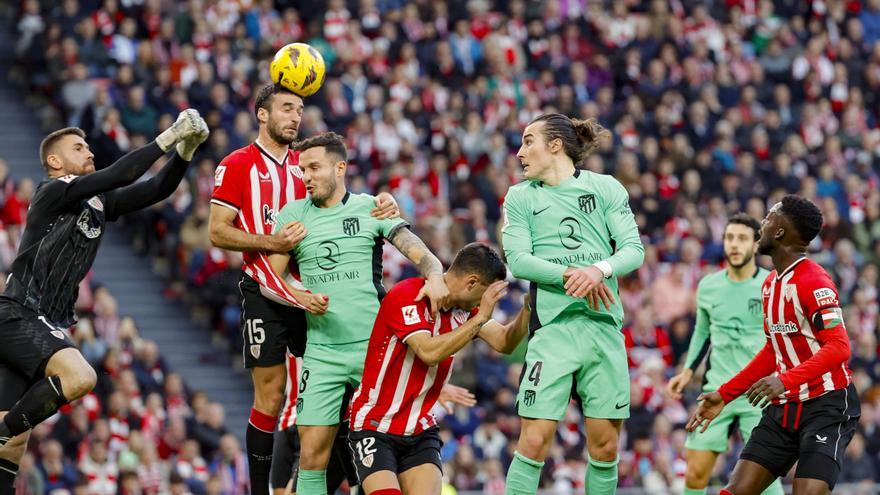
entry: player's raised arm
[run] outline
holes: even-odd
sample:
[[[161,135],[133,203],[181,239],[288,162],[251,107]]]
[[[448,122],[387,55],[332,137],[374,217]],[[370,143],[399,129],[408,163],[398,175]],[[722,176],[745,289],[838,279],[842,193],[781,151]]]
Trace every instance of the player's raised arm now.
[[[434,336],[429,332],[418,332],[413,334],[406,340],[406,344],[410,347],[423,362],[430,366],[435,366],[461,349],[479,335],[483,326],[490,321],[496,303],[507,294],[508,283],[504,281],[496,281],[490,285],[483,294],[480,303],[480,311],[461,326],[450,333]]]
[[[166,163],[156,176],[146,181],[136,183],[108,193],[105,211],[109,220],[114,220],[124,214],[141,209],[163,200],[172,194],[179,185],[196,150],[209,137],[209,128],[202,118],[198,118],[200,132],[178,142],[175,147],[177,152]]]
[[[108,167],[96,172],[83,174],[63,181],[64,186],[59,188],[58,194],[53,194],[51,200],[55,208],[62,208],[73,203],[132,184],[148,170],[157,159],[170,150],[180,141],[203,133],[206,126],[196,110],[188,109],[180,113],[177,120],[157,137],[153,142],[136,149],[125,155]],[[60,177],[65,173],[61,171],[62,158],[52,150],[41,150],[41,155],[44,155],[44,164],[52,177]],[[81,137],[73,146],[75,152],[77,147],[84,147],[87,152],[89,147]]]
[[[426,282],[416,301],[420,300],[424,297],[428,297],[430,301],[432,314],[436,314],[450,292],[443,279],[443,266],[439,260],[427,247],[424,242],[407,228],[401,227],[394,230],[389,237],[389,241],[416,266],[422,276],[426,278]]]
[[[531,313],[530,304],[530,297],[527,293],[523,298],[523,306],[516,316],[512,321],[505,325],[493,320],[488,321],[480,330],[478,337],[485,341],[491,347],[495,350],[504,354],[509,354],[513,352],[528,333],[529,323]]]

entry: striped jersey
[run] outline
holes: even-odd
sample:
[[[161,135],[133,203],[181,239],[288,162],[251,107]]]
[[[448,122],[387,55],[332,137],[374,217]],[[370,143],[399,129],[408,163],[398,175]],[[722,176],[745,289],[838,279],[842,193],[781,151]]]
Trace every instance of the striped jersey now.
[[[762,285],[762,298],[764,314],[764,329],[775,353],[777,373],[782,374],[811,358],[820,350],[821,344],[815,333],[821,330],[833,328],[843,324],[842,312],[840,307],[837,288],[825,270],[812,260],[801,258],[780,273],[772,271]],[[773,400],[774,405],[788,402],[801,402],[821,396],[829,392],[846,388],[851,383],[851,372],[845,362],[808,383],[804,383],[794,390],[787,390],[784,395]]]
[[[215,183],[211,203],[234,210],[237,214],[234,225],[247,233],[261,235],[271,235],[275,226],[278,212],[289,202],[307,197],[301,170],[298,166],[298,153],[289,150],[282,163],[269,154],[257,141],[227,155],[220,163],[215,172]],[[252,251],[243,253],[243,271],[258,283],[264,296],[277,302],[300,307],[295,298],[286,288],[279,277],[274,274],[268,259],[269,252]]]
[[[459,309],[439,313],[436,321],[431,318],[427,297],[417,303],[415,299],[426,281],[422,278],[410,278],[397,283],[385,296],[379,310],[369,343],[362,380],[351,401],[350,416],[350,427],[352,431],[370,430],[400,436],[415,436],[436,425],[436,420],[431,411],[450,375],[454,356],[450,356],[437,365],[428,367],[406,344],[407,339],[418,333],[428,333],[435,336],[451,333],[475,314]]]

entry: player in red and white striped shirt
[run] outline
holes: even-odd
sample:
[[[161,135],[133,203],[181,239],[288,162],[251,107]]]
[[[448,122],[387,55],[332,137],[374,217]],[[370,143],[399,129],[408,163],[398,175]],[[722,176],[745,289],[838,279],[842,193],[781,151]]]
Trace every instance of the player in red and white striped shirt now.
[[[778,477],[785,475],[798,462],[794,483],[794,494],[826,494],[833,488],[839,474],[844,452],[855,431],[860,413],[860,403],[847,364],[850,357],[850,344],[844,325],[836,287],[825,270],[804,256],[808,246],[822,228],[823,220],[820,210],[807,199],[790,195],[772,207],[763,222],[758,253],[771,256],[775,270],[770,273],[762,288],[766,345],[742,371],[714,392],[699,396],[700,406],[688,425],[690,432],[701,426],[703,431],[728,402],[745,393],[753,405],[766,406],[761,420],[744,449],[723,495],[759,494]]]
[[[415,301],[425,281],[421,278],[412,278],[397,283],[383,299],[372,333],[365,362],[363,379],[352,400],[349,439],[363,493],[376,495],[439,494],[441,489],[440,439],[434,416],[430,413],[449,377],[455,353],[478,336],[497,351],[510,353],[527,333],[529,314],[527,303],[513,322],[505,326],[490,319],[495,305],[507,293],[506,267],[496,252],[485,245],[474,243],[462,248],[443,279],[450,290],[449,299],[435,319],[431,315],[427,300]]]
[[[301,308],[307,299],[315,296],[305,291],[295,278],[296,270],[292,270],[291,291],[273,271],[267,259],[270,252],[289,252],[306,234],[305,228],[297,222],[286,225],[273,236],[276,214],[290,201],[304,198],[306,193],[296,155],[289,147],[296,138],[304,105],[300,97],[279,86],[269,84],[256,94],[255,113],[259,125],[258,138],[254,143],[232,152],[222,160],[215,172],[215,186],[211,202],[210,227],[211,240],[214,247],[243,252],[244,264],[239,288],[242,295],[243,356],[245,367],[251,369],[255,392],[246,438],[251,484],[254,493],[268,493],[273,444],[273,433],[284,396],[286,378],[285,363],[287,350],[301,356],[305,346],[305,318]],[[391,195],[379,194],[373,216],[384,218],[399,215],[399,210]]]

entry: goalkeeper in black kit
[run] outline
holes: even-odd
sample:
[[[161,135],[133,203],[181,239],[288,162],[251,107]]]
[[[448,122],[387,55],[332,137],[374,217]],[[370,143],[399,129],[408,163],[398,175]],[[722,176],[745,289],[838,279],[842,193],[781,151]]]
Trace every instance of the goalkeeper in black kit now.
[[[95,172],[94,159],[81,128],[69,127],[52,132],[40,144],[40,158],[48,176],[38,187],[32,200],[18,253],[13,263],[5,292],[0,297],[0,373],[0,411],[7,411],[0,425],[0,495],[11,494],[18,462],[25,450],[28,431],[58,411],[61,406],[90,392],[96,383],[96,374],[73,343],[67,330],[75,322],[73,307],[78,295],[78,285],[92,267],[107,222],[165,199],[177,188],[197,147],[208,138],[208,127],[196,110],[188,109],[152,142],[129,153],[107,168]],[[156,176],[146,181],[135,183],[159,158],[172,149],[177,151]]]

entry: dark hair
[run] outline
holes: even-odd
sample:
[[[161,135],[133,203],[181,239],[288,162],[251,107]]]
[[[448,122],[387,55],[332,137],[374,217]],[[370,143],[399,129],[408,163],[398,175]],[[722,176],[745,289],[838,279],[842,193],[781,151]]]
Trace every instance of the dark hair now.
[[[611,137],[611,133],[594,119],[572,119],[567,116],[556,113],[542,115],[531,121],[529,125],[539,122],[544,122],[543,135],[547,143],[555,139],[561,139],[566,155],[571,158],[575,165],[579,164],[599,146],[599,139],[605,137]]]
[[[86,135],[84,131],[77,127],[66,127],[52,132],[45,137],[41,142],[39,150],[40,159],[43,166],[47,171],[49,169],[47,160],[53,149],[60,139],[68,135],[75,135],[85,139]]]
[[[481,281],[487,285],[499,280],[504,280],[507,276],[507,269],[499,254],[492,248],[483,244],[474,242],[464,246],[456,255],[449,269],[450,272],[462,275],[474,274],[478,275]]]
[[[794,195],[787,195],[782,198],[780,212],[790,221],[797,231],[801,239],[805,244],[809,244],[818,234],[821,230],[824,221],[822,213],[816,205],[808,199]]]
[[[342,160],[347,160],[347,151],[344,138],[340,135],[334,132],[326,132],[311,137],[295,143],[292,147],[293,150],[301,152],[314,147],[324,147],[326,153],[331,153],[337,156]]]
[[[263,108],[269,111],[270,109],[272,97],[277,94],[289,94],[296,95],[293,92],[277,84],[270,83],[262,87],[257,93],[255,100],[254,116],[257,117],[258,109]]]
[[[747,214],[742,212],[738,212],[730,217],[726,226],[737,224],[746,226],[752,229],[754,233],[754,240],[758,240],[760,236],[760,229],[761,231],[760,223],[755,219]]]

